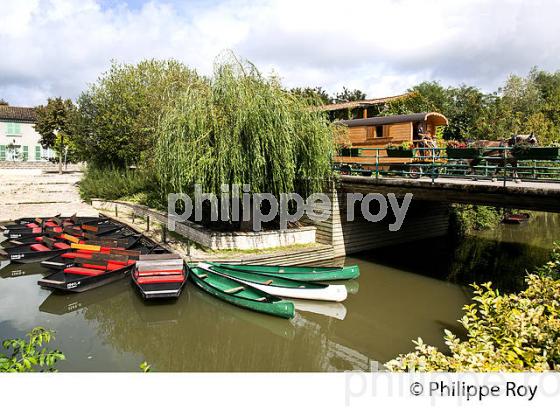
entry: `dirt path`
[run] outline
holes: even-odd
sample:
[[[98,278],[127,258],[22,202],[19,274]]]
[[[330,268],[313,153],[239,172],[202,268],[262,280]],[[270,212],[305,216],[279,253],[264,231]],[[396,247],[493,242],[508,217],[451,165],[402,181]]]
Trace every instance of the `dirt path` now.
[[[57,214],[68,216],[76,213],[80,216],[95,216],[99,213],[89,205],[82,202],[79,196],[77,184],[83,174],[79,172],[73,172],[61,175],[36,169],[0,169],[0,221],[7,221],[26,216],[53,216]]]

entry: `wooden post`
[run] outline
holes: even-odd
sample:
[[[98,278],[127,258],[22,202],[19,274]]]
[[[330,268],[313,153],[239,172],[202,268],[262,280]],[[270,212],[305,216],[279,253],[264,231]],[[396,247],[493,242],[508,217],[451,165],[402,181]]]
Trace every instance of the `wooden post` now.
[[[367,118],[367,108],[363,108],[363,117],[364,119]]]
[[[378,179],[379,175],[379,149],[376,149],[376,179]]]
[[[118,207],[116,203],[115,206],[115,216],[118,217]]]
[[[165,224],[163,225],[162,226],[162,241],[163,243],[167,243],[167,228]]]
[[[135,222],[135,214],[133,210],[132,212],[132,215],[131,216],[133,225]]]
[[[507,172],[506,174],[507,166],[507,148],[504,147],[503,152],[503,186],[506,187],[506,178]]]
[[[150,216],[149,213],[146,217],[147,227],[146,231],[149,232],[150,230]]]

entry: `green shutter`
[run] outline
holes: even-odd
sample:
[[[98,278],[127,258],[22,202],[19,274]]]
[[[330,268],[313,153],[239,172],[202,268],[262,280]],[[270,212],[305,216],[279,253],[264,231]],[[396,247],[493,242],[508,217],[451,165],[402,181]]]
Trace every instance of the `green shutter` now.
[[[41,146],[37,145],[36,147],[35,145],[35,160],[41,160]]]
[[[29,146],[23,146],[23,161],[27,161],[29,156],[28,147]]]
[[[0,145],[0,159],[1,161],[5,161],[6,157],[6,149],[5,145]]]
[[[6,134],[9,135],[21,135],[21,124],[19,123],[6,123]]]

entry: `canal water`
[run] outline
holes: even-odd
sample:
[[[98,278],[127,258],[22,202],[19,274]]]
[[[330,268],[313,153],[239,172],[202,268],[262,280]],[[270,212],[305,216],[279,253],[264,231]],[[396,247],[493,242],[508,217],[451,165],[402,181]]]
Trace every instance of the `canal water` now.
[[[62,371],[139,371],[139,364],[145,360],[157,371],[323,371],[368,370],[375,361],[382,363],[413,349],[412,339],[420,338],[443,349],[442,336],[444,328],[463,334],[457,321],[462,315],[462,306],[470,301],[469,283],[492,280],[504,292],[522,288],[524,271],[547,261],[553,241],[560,239],[560,215],[537,214],[525,225],[501,225],[498,229],[459,241],[441,238],[368,252],[346,259],[346,264],[359,264],[362,277],[347,284],[350,294],[344,304],[299,302],[297,317],[290,321],[248,311],[224,303],[202,292],[190,282],[179,300],[173,303],[145,303],[126,279],[82,294],[58,295],[35,285],[44,269],[37,265],[7,265],[0,270],[0,339],[23,336],[29,329],[39,325],[56,330],[56,339],[51,345],[62,350],[68,358],[57,366]]]

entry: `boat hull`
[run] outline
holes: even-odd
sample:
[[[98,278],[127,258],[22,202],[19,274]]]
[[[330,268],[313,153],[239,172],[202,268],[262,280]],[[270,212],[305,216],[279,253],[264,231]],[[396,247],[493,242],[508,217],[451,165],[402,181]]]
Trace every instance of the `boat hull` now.
[[[269,294],[283,298],[290,298],[338,302],[344,301],[347,297],[347,291],[345,285],[331,285],[303,282],[271,275],[267,275],[253,272],[244,272],[232,269],[229,269],[209,264],[200,263],[198,267],[211,271],[219,275],[224,275],[241,283],[249,285]]]
[[[120,269],[108,272],[104,274],[96,276],[89,276],[66,274],[62,271],[56,272],[43,278],[37,282],[39,286],[50,289],[65,292],[72,292],[77,293],[87,291],[125,278],[133,269],[134,265],[130,265]]]
[[[248,272],[253,272],[295,280],[311,282],[346,280],[354,279],[358,278],[360,274],[359,267],[355,265],[339,268],[313,267],[300,267],[296,266],[292,267],[270,266],[260,265],[240,265],[220,263],[213,263],[212,265],[225,267],[236,270]]]
[[[197,286],[207,293],[225,302],[244,308],[258,312],[289,319],[293,318],[295,314],[295,309],[293,303],[282,300],[269,295],[264,292],[254,289],[256,294],[267,300],[261,301],[254,299],[240,297],[233,294],[229,294],[221,290],[217,287],[208,282],[198,274],[204,274],[203,270],[195,267],[189,268],[192,272],[191,277]],[[240,283],[232,280],[231,281],[237,285]]]

